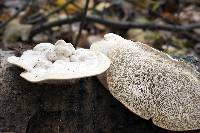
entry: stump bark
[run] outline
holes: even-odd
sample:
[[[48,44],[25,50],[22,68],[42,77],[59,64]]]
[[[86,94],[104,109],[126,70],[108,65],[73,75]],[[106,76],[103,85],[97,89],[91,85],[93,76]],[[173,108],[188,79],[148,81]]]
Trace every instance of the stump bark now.
[[[0,68],[0,132],[33,133],[134,133],[168,133],[172,131],[162,129],[152,124],[152,122],[143,119],[132,113],[127,109],[110,94],[108,90],[105,89],[95,77],[81,79],[76,84],[33,84],[26,81],[19,76],[19,75],[23,70],[6,62],[6,57],[13,55],[13,52],[5,51],[0,51],[0,59],[1,63]],[[188,131],[186,132],[200,133],[200,129],[195,131]]]

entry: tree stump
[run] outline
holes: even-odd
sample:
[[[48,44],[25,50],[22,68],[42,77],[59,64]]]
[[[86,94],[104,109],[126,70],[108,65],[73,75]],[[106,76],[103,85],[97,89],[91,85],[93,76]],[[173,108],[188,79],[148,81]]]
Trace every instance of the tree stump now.
[[[0,59],[1,63],[0,68],[0,132],[33,133],[134,133],[168,133],[172,131],[162,129],[152,124],[152,122],[143,119],[132,113],[127,109],[110,94],[108,90],[105,89],[95,77],[80,79],[76,84],[36,84],[30,83],[21,78],[19,75],[23,70],[6,62],[6,57],[13,55],[13,52],[5,51],[0,50]],[[195,131],[188,131],[186,132],[200,133],[200,129]]]

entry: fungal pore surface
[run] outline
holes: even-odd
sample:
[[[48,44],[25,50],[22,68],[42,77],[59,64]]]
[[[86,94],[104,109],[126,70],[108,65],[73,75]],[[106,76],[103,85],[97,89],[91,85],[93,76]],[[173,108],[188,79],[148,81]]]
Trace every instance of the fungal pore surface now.
[[[180,131],[200,129],[200,73],[194,68],[184,62],[174,59],[169,55],[153,48],[145,44],[138,42],[134,42],[130,40],[127,40],[119,36],[111,33],[105,35],[103,40],[92,44],[91,49],[93,50],[100,51],[109,57],[111,61],[111,64],[108,70],[103,75],[99,76],[100,79],[107,87],[113,96],[132,112],[147,120],[151,119],[154,124],[160,127],[170,130],[176,131]]]
[[[71,43],[67,43],[63,40],[58,40],[54,45],[50,43],[41,43],[35,46],[32,50],[28,50],[22,53],[21,57],[12,56],[7,59],[8,62],[18,66],[26,70],[20,74],[20,76],[31,82],[42,82],[42,81],[46,82],[54,80],[67,80],[76,79],[97,75],[105,71],[109,68],[110,64],[110,61],[106,56],[99,52],[97,52],[87,49],[80,48],[76,50],[75,49]]]

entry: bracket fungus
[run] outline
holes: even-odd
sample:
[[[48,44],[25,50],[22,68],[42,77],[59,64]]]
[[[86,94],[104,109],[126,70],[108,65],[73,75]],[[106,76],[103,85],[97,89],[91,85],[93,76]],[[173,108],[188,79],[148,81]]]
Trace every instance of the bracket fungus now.
[[[111,64],[108,70],[103,75],[99,76],[100,80],[109,90],[113,96],[132,112],[147,120],[151,119],[154,124],[158,126],[169,130],[178,131],[193,130],[200,129],[200,73],[189,65],[181,61],[174,59],[170,56],[149,46],[139,42],[134,42],[130,40],[127,40],[119,36],[111,33],[105,35],[103,40],[100,41],[93,44],[90,49],[98,51],[103,53],[110,58]]]
[[[75,50],[75,49],[71,43],[67,43],[63,40],[58,40],[54,45],[50,43],[41,43],[37,45],[32,49],[34,50],[28,50],[24,52],[23,53],[21,57],[12,56],[7,59],[8,62],[18,66],[26,70],[19,75],[30,82],[45,82],[50,83],[66,80],[70,81],[74,81],[74,79],[80,79],[78,78],[88,77],[100,74],[107,70],[110,65],[110,60],[104,54],[87,49],[82,49],[82,48]]]

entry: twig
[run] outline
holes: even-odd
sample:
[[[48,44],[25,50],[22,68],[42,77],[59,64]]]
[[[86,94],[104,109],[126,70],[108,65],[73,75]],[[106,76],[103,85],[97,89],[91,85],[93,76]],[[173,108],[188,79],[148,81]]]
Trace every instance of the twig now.
[[[86,17],[89,4],[89,0],[86,0],[86,1],[83,14],[82,19],[79,30],[78,34],[75,41],[74,45],[75,49],[80,38],[82,31],[83,28],[85,24]]]
[[[194,42],[200,42],[200,40],[199,35],[194,33],[195,32],[183,32],[179,35],[181,35],[187,39],[188,39]]]
[[[35,35],[44,31],[51,28],[56,26],[60,26],[66,24],[70,24],[75,22],[79,22],[80,20],[80,16],[76,15],[78,16],[68,16],[66,19],[62,19],[57,21],[46,23],[42,23],[33,27],[29,35],[29,39],[28,39],[29,41],[32,40],[32,39]]]
[[[26,2],[15,14],[6,21],[0,24],[0,29],[4,28],[7,24],[17,17],[20,13],[28,7],[29,3],[29,1],[26,1]]]
[[[89,16],[87,17],[86,18],[87,22],[93,22],[102,24],[113,28],[120,29],[138,28],[142,29],[155,30],[161,30],[177,32],[188,31],[192,30],[196,28],[200,28],[200,23],[197,23],[185,25],[175,25],[167,24],[163,25],[159,24],[149,23],[139,24],[130,22],[126,22],[120,21],[122,22],[113,21],[105,19],[100,18],[96,16]]]
[[[153,30],[159,30],[175,32],[186,32],[191,31],[194,29],[199,29],[200,27],[200,23],[195,23],[184,25],[182,25],[162,24],[148,23],[142,24],[130,22],[116,21],[109,20],[107,19],[103,19],[97,16],[93,16],[85,16],[85,22],[90,23],[96,23],[103,24],[103,25],[117,29],[128,29],[135,28]],[[79,15],[71,16],[67,17],[69,18],[59,20],[52,22],[42,24],[35,26],[32,30],[30,34],[29,39],[33,39],[31,38],[38,33],[42,32],[55,26],[60,26],[64,24],[68,24],[82,21],[80,14]]]

